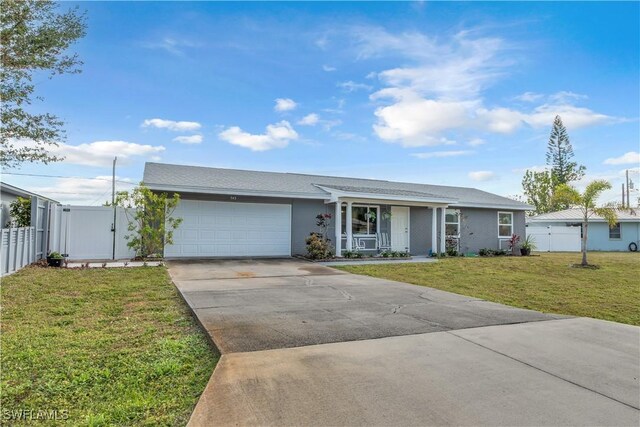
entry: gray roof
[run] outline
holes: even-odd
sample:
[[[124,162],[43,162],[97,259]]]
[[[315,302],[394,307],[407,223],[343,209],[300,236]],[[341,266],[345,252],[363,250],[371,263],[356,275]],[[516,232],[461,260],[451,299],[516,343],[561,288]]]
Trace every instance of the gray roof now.
[[[457,201],[454,205],[465,206],[492,207],[519,210],[528,210],[532,207],[521,202],[473,188],[398,182],[391,181],[289,173],[254,171],[179,165],[146,162],[143,181],[151,189],[171,191],[214,193],[218,191],[224,193],[235,192],[239,194],[245,193],[255,195],[261,194],[303,197],[318,199],[327,198],[328,194],[318,186],[351,192],[426,198],[438,198]]]
[[[391,189],[372,187],[361,187],[341,185],[317,183],[319,186],[346,192],[355,193],[371,194],[390,195],[403,196],[427,198],[442,199],[450,199],[449,197],[445,197],[430,193],[400,189]]]
[[[527,219],[527,223],[544,222],[564,222],[568,221],[575,222],[581,222],[583,219],[583,213],[578,207],[569,209],[553,212],[533,216]],[[628,222],[640,221],[640,217],[637,210],[618,210],[617,215],[619,221]],[[602,217],[596,215],[592,215],[589,221],[605,221]]]
[[[28,198],[34,196],[56,203],[58,203],[58,201],[23,189],[4,182],[0,182],[0,190],[4,193],[6,193],[21,197]]]

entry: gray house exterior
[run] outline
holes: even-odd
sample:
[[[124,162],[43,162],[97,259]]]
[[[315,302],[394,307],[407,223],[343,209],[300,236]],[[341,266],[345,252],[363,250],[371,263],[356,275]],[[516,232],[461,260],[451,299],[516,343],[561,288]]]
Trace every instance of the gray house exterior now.
[[[181,202],[173,216],[183,217],[183,222],[174,235],[174,244],[165,247],[165,257],[173,258],[288,256],[306,253],[305,239],[313,232],[317,232],[316,215],[323,213],[332,215],[327,233],[333,242],[341,241],[335,249],[338,256],[349,249],[373,254],[380,251],[381,242],[391,243],[389,250],[407,251],[414,255],[444,252],[448,246],[464,253],[476,253],[480,248],[507,249],[507,239],[514,233],[525,236],[525,213],[531,206],[494,194],[471,188],[301,174],[252,171],[152,163],[146,163],[143,181],[153,191],[180,194]]]

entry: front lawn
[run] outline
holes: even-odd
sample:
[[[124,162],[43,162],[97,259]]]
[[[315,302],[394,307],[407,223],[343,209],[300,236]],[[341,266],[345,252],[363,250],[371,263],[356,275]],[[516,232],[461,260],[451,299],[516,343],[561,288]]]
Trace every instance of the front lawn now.
[[[355,273],[421,285],[519,307],[552,313],[591,317],[636,325],[640,325],[640,253],[597,253],[589,253],[589,262],[599,265],[600,269],[571,268],[569,264],[580,263],[580,254],[559,253],[545,254],[528,257],[454,258],[442,259],[435,263],[422,263],[342,266],[336,268]]]
[[[75,270],[29,267],[2,280],[0,292],[2,300],[1,373],[1,420],[12,425],[21,424],[14,419],[19,410],[29,411],[27,417],[41,416],[41,411],[57,411],[58,421],[38,422],[38,425],[59,425],[64,417],[69,425],[185,425],[218,360],[204,334],[198,327],[172,284],[164,267],[154,267]],[[24,424],[34,424],[33,420],[25,420]]]

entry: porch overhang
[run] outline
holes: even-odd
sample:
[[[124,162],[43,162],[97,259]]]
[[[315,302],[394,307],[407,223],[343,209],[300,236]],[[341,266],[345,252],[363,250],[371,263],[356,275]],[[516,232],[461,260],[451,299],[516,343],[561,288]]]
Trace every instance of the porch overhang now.
[[[376,204],[391,204],[401,206],[445,207],[459,200],[452,198],[446,198],[424,194],[424,195],[418,193],[410,194],[393,194],[392,190],[383,193],[377,192],[376,193],[365,191],[339,189],[321,185],[315,185],[319,188],[328,193],[328,197],[324,199],[326,203],[346,202]]]
[[[345,223],[352,224],[352,211],[351,207],[355,204],[404,206],[413,207],[426,207],[433,210],[432,221],[432,252],[445,252],[445,215],[446,209],[449,205],[458,201],[454,198],[450,198],[414,191],[374,188],[350,187],[343,186],[339,187],[315,184],[313,185],[327,193],[325,204],[333,204],[335,208],[334,220],[336,224],[342,224],[342,207],[343,203],[347,204]],[[342,255],[342,239],[346,238],[346,251],[352,251],[353,230],[351,226],[346,226],[346,237],[342,234],[340,227],[335,227],[335,251],[337,257]],[[437,210],[441,210],[440,219],[440,229],[439,238],[437,234]],[[376,245],[378,248],[378,233],[376,233]],[[437,247],[438,237],[440,241],[440,248]],[[393,243],[393,234],[390,239]]]

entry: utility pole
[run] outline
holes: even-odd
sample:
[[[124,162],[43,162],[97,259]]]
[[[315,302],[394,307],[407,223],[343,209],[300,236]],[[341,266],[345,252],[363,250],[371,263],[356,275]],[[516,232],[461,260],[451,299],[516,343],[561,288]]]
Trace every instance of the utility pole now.
[[[629,171],[627,168],[626,173],[626,195],[627,201],[626,205],[628,209],[629,208],[631,207],[630,202],[629,183],[630,185],[629,178]]]
[[[622,208],[625,208],[625,184],[623,183],[621,184],[622,192]]]
[[[112,196],[113,218],[112,232],[113,234],[112,255],[112,259],[115,260],[116,246],[116,215],[117,209],[115,201],[115,176],[117,157],[114,157],[113,163],[112,176]]]

